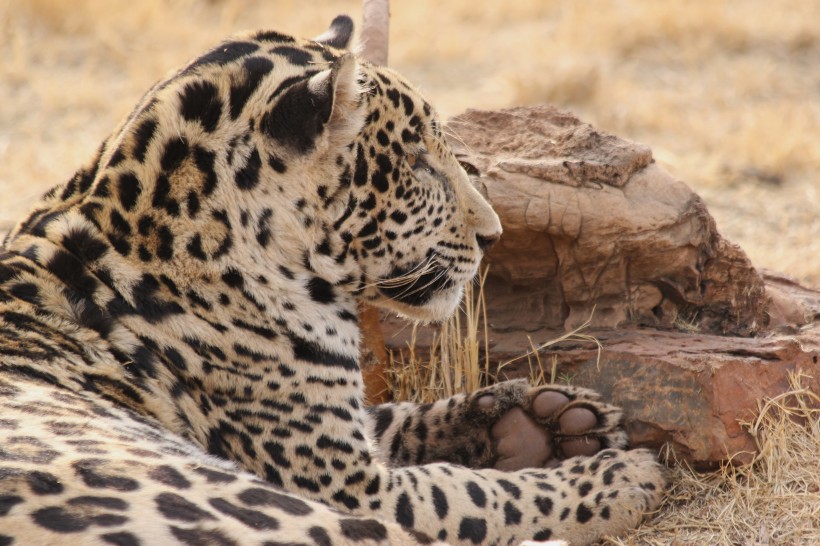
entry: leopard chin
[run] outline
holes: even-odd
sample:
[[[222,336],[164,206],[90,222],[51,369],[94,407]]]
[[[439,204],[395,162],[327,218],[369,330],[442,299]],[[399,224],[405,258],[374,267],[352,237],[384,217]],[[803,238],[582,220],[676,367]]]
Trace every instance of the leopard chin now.
[[[410,320],[426,323],[443,322],[453,315],[461,302],[464,292],[464,282],[455,280],[452,271],[438,263],[424,269],[423,273],[412,273],[419,270],[420,266],[409,269],[396,269],[391,274],[375,283],[382,298],[376,304],[389,309]]]
[[[375,303],[379,306],[394,312],[405,319],[423,324],[440,324],[454,315],[463,297],[464,291],[464,286],[455,286],[432,294],[423,305],[409,305],[396,300],[385,298]]]

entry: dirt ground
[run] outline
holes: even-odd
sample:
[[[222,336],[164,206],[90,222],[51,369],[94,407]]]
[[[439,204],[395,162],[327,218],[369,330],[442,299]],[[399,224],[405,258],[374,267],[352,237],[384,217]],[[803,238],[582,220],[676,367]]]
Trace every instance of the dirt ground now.
[[[390,64],[418,84],[446,117],[469,107],[493,108],[547,101],[573,111],[596,126],[650,145],[658,161],[704,196],[723,233],[746,250],[755,265],[785,272],[810,285],[820,286],[820,71],[820,2],[797,0],[712,0],[678,1],[635,0],[580,2],[572,0],[482,0],[393,2]],[[0,0],[0,231],[7,229],[45,189],[68,178],[155,80],[226,35],[244,28],[269,27],[304,36],[318,35],[335,14],[345,12],[360,20],[361,1],[225,0],[72,0]]]

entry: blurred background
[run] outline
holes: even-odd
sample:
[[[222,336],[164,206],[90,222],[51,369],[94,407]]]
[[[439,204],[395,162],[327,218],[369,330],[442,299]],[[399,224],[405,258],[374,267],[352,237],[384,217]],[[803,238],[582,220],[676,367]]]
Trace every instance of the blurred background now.
[[[812,0],[512,0],[393,0],[389,64],[418,85],[445,118],[469,108],[495,108],[548,102],[569,110],[598,127],[651,146],[658,162],[704,197],[724,236],[744,248],[756,266],[782,271],[811,286],[820,287],[820,2]],[[0,232],[7,230],[48,187],[67,180],[155,80],[233,32],[251,28],[270,28],[305,37],[321,34],[335,14],[346,13],[361,22],[360,0],[0,0]]]

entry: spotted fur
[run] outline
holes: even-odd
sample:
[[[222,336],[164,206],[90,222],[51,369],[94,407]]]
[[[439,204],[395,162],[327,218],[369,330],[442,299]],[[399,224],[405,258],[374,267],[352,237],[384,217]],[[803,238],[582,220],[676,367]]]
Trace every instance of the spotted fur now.
[[[469,544],[511,544],[526,539],[564,538],[580,544],[632,526],[657,503],[662,480],[651,454],[607,449],[592,457],[568,459],[554,469],[492,470],[493,451],[487,430],[503,412],[523,404],[532,391],[521,382],[492,387],[499,404],[480,410],[473,393],[428,406],[392,405],[364,410],[358,356],[357,301],[367,301],[418,320],[439,320],[453,312],[486,247],[501,235],[498,218],[474,188],[445,143],[434,109],[398,73],[371,65],[346,51],[353,23],[341,16],[319,40],[299,40],[271,31],[241,34],[201,55],[149,91],[123,123],[67,184],[54,188],[4,240],[0,266],[0,544],[422,544],[437,540]]]

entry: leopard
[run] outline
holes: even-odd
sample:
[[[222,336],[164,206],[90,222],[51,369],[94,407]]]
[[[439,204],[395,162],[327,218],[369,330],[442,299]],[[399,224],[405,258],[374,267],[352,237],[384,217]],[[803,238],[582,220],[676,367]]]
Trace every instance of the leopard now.
[[[486,251],[502,236],[501,222],[447,143],[446,132],[434,108],[403,76],[352,53],[353,21],[341,15],[316,39],[300,39],[275,31],[249,31],[232,36],[156,83],[71,180],[50,190],[6,236],[0,249],[0,544],[149,545],[527,544],[558,539],[582,545],[632,529],[663,500],[664,469],[650,450],[628,450],[622,412],[586,388],[512,380],[426,404],[399,402],[365,405],[357,306],[363,303],[421,322],[439,322],[454,314]]]

